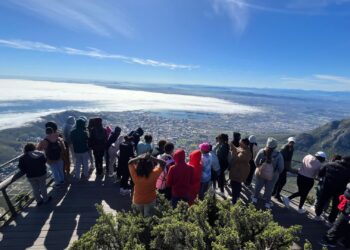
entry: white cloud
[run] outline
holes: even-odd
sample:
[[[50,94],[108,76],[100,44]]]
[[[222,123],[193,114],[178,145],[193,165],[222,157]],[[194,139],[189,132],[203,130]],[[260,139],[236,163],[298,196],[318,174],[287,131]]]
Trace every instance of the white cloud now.
[[[236,32],[240,33],[244,31],[247,25],[249,17],[248,9],[245,0],[242,1],[238,0],[212,0],[212,5],[214,10],[216,14],[220,14],[223,13],[227,15],[231,20],[233,26]]]
[[[4,106],[17,106],[14,113],[9,110],[0,114],[0,130],[6,128],[20,126],[29,121],[33,121],[43,115],[64,110],[72,109],[84,112],[89,112],[110,111],[114,112],[143,110],[148,111],[182,111],[212,113],[227,114],[247,114],[259,112],[264,112],[264,110],[256,107],[232,102],[216,98],[174,94],[167,94],[150,92],[109,88],[92,84],[71,83],[9,79],[0,79],[0,99]],[[29,102],[31,109],[18,107],[19,104],[27,106]],[[45,107],[40,106],[41,100],[46,102]],[[57,110],[57,102],[61,104]],[[51,104],[50,101],[56,101]],[[39,104],[34,103],[39,102]]]
[[[83,56],[102,59],[110,59],[119,60],[123,61],[127,63],[143,65],[147,66],[160,67],[171,69],[186,69],[191,70],[200,67],[197,65],[188,65],[171,63],[167,62],[163,62],[150,59],[144,59],[140,58],[108,53],[98,49],[94,48],[89,48],[86,50],[79,49],[68,47],[58,47],[51,45],[39,42],[28,41],[18,40],[12,40],[0,39],[0,46],[8,47],[16,49],[31,50],[35,51],[48,52],[53,52],[66,54],[71,55]]]
[[[317,79],[322,80],[339,84],[350,84],[350,78],[344,77],[343,76],[329,75],[317,74],[313,76]]]
[[[234,27],[236,32],[240,33],[244,31],[248,25],[248,24],[252,9],[254,11],[268,12],[284,14],[300,14],[304,15],[331,14],[326,12],[326,8],[333,5],[341,5],[350,3],[350,0],[297,0],[275,1],[264,1],[266,2],[255,0],[211,0],[212,6],[216,14],[223,14],[228,15]]]
[[[312,90],[335,91],[350,91],[350,78],[339,76],[333,75],[315,74],[315,75],[300,77],[290,77],[286,76],[279,79],[281,80],[280,84],[285,87],[290,88],[303,89]]]
[[[125,20],[126,19],[123,14],[119,9],[116,1],[104,1],[82,0],[10,0],[10,2],[16,6],[24,9],[28,13],[34,14],[39,17],[73,30],[85,30],[103,36],[109,36],[114,33],[118,33],[128,37],[132,35],[132,29]]]

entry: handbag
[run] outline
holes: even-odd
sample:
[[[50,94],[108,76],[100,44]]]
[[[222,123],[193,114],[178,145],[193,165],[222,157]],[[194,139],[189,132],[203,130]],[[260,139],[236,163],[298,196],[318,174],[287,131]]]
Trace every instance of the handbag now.
[[[260,178],[264,179],[268,181],[271,181],[273,179],[274,171],[272,163],[269,163],[265,162],[256,168],[255,175]]]

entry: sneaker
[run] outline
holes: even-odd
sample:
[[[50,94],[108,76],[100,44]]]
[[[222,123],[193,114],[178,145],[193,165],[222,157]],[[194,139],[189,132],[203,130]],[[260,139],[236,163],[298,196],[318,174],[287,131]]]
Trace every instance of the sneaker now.
[[[288,197],[282,197],[283,202],[285,206],[285,207],[289,208],[290,204],[289,206],[290,201]]]
[[[297,211],[299,214],[303,214],[307,211],[305,209],[301,208],[302,209],[298,209]]]
[[[326,247],[334,248],[338,246],[334,243],[329,242],[325,240],[324,240],[320,242],[319,242],[321,246]]]
[[[313,220],[318,221],[322,221],[322,220],[321,216],[315,216],[313,219]]]
[[[265,203],[265,205],[264,205],[266,209],[271,209],[272,207],[272,203],[268,202],[270,203]]]
[[[278,196],[273,197],[280,203],[283,203],[282,197],[280,195]]]

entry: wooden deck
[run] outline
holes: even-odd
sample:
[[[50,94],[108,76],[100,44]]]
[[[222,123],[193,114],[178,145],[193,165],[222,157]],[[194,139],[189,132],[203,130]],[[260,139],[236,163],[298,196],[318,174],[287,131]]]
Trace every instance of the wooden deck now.
[[[98,216],[94,204],[103,204],[106,211],[119,211],[123,209],[128,210],[131,204],[130,196],[119,196],[119,184],[108,178],[97,178],[93,173],[89,180],[81,181],[77,183],[70,181],[65,187],[51,190],[51,194],[53,199],[50,203],[37,207],[35,201],[27,208],[13,221],[8,225],[0,229],[0,249],[65,249],[82,234],[89,230],[96,220]],[[298,214],[293,208],[287,209],[281,204],[276,203],[272,211],[274,218],[282,225],[287,227],[296,224],[302,225],[301,242],[294,245],[293,249],[302,249],[304,239],[309,239],[312,243],[315,249],[321,249],[318,242],[323,236],[327,229],[323,223],[312,221],[310,213],[303,215]],[[244,189],[246,195],[242,200],[246,200],[250,193],[250,190]]]

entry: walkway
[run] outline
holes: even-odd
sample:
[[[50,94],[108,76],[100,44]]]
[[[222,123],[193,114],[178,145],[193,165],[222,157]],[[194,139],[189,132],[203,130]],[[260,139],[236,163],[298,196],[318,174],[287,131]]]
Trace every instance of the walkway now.
[[[0,249],[65,249],[80,236],[91,228],[98,217],[94,204],[102,204],[106,211],[117,211],[130,208],[130,197],[122,196],[119,195],[119,184],[109,179],[99,179],[93,174],[89,180],[81,181],[78,183],[73,183],[64,188],[55,189],[51,191],[53,198],[50,204],[43,205],[37,208],[34,202],[19,215],[16,219],[7,226],[0,229]],[[292,209],[285,209],[282,204],[275,203],[273,211],[274,218],[282,225],[287,227],[296,224],[302,225],[301,242],[293,247],[293,249],[301,249],[305,238],[309,239],[312,243],[315,249],[321,249],[318,242],[327,229],[322,222],[315,222],[307,215],[301,215]],[[244,190],[248,198],[250,190]]]

